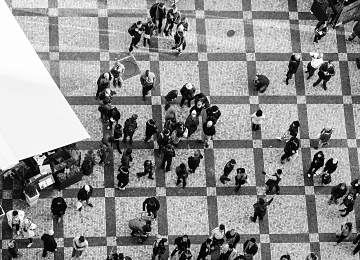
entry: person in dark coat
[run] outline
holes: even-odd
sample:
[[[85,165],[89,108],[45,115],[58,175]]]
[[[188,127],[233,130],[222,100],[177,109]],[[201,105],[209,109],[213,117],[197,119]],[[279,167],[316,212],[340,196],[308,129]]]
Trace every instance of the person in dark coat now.
[[[154,180],[153,175],[154,168],[153,164],[151,160],[145,160],[144,163],[144,170],[143,174],[140,174],[143,176],[148,175],[148,178],[152,180]],[[137,176],[140,177],[142,176]]]
[[[247,174],[245,173],[245,169],[243,168],[238,168],[237,171],[237,173],[235,177],[235,183],[236,187],[235,191],[238,192],[240,190],[241,186],[245,184],[246,182],[247,184]]]
[[[288,66],[288,71],[286,75],[286,85],[290,84],[289,83],[289,79],[292,79],[293,74],[295,74],[296,73],[298,68],[300,64],[301,59],[299,54],[293,54],[290,59]]]
[[[170,130],[168,129],[164,129],[158,136],[157,141],[159,148],[159,152],[158,156],[160,157],[162,153],[165,148],[170,142],[171,141],[170,136]]]
[[[186,49],[187,44],[185,35],[183,27],[178,27],[178,28],[174,36],[174,38],[175,46],[171,48],[178,51],[178,53],[179,57],[182,53],[182,51]]]
[[[123,130],[121,125],[120,124],[116,124],[114,130],[113,136],[115,145],[116,145],[116,149],[118,150],[119,154],[122,154],[122,151],[120,149],[120,140],[123,134]]]
[[[57,218],[58,223],[60,222],[63,216],[64,215],[67,208],[67,205],[65,201],[62,197],[57,197],[53,199],[51,205],[51,211],[53,215],[53,218]]]
[[[141,39],[141,37],[143,26],[141,21],[138,21],[131,26],[128,31],[132,39],[129,49],[129,53],[131,54],[133,50],[133,47],[138,48],[137,44],[138,44]]]
[[[109,127],[108,125],[107,129],[112,129],[113,124],[115,121],[115,125],[117,125],[119,120],[120,120],[120,116],[121,117],[120,113],[116,107],[114,107],[110,110],[109,115]]]
[[[187,187],[186,186],[186,180],[189,174],[185,164],[183,163],[182,163],[177,167],[176,168],[176,173],[177,177],[176,186],[178,186],[181,182],[182,180],[183,184],[183,188]]]
[[[168,102],[171,102],[176,100],[178,95],[178,91],[176,90],[172,90],[165,96],[165,100]]]
[[[107,97],[103,100],[103,104],[98,107],[98,111],[101,113],[101,117],[100,119],[103,123],[107,123],[109,121],[108,114],[109,114],[112,107],[110,102],[111,102],[109,98]]]
[[[215,126],[217,122],[221,115],[221,111],[219,110],[218,106],[214,105],[215,106],[212,106],[206,109],[207,119],[211,118],[214,124]]]
[[[297,121],[293,121],[289,127],[286,131],[282,136],[277,138],[278,141],[281,141],[290,138],[292,136],[298,137],[297,136],[297,135],[299,131],[300,124],[299,121],[295,120]]]
[[[77,198],[80,202],[85,201],[86,201],[87,205],[91,207],[93,207],[93,204],[89,202],[90,197],[92,196],[93,190],[92,186],[90,185],[84,185],[79,191],[77,195]],[[79,210],[80,212],[82,209],[82,207],[80,207]]]
[[[331,174],[336,171],[336,170],[338,166],[338,159],[336,158],[330,158],[325,164],[325,166],[323,170],[324,173],[328,173]]]
[[[230,245],[230,244],[234,246],[235,249],[237,245],[240,241],[240,234],[235,231],[235,229],[230,229],[232,230],[227,231],[225,235],[226,241],[226,243]]]
[[[132,153],[132,149],[130,148],[128,148],[124,153],[122,156],[121,161],[121,166],[126,166],[124,167],[130,168],[130,162],[134,161],[133,160]]]
[[[256,243],[256,239],[255,238],[251,238],[250,240],[245,241],[245,243],[243,245],[243,249],[244,255],[249,254],[253,256],[258,252],[258,247]]]
[[[210,107],[210,103],[208,99],[205,94],[201,93],[199,93],[194,96],[195,105],[196,107],[198,103],[201,103],[202,108],[206,109]]]
[[[124,125],[123,132],[124,136],[123,137],[123,141],[125,144],[128,136],[129,138],[129,144],[131,145],[133,140],[133,136],[135,132],[137,129],[137,121],[136,121],[138,117],[136,114],[133,114],[131,117],[126,120]]]
[[[160,238],[156,240],[155,240],[153,244],[153,250],[151,260],[161,260],[163,255],[166,253],[166,249],[165,244],[168,240],[165,238]]]
[[[264,93],[269,85],[270,81],[269,80],[266,76],[262,75],[257,75],[253,78],[253,82],[256,89],[258,91],[261,93]]]
[[[166,18],[166,22],[164,30],[165,36],[172,36],[172,30],[175,24],[179,24],[181,17],[181,16],[180,12],[175,4],[173,4],[171,9],[167,12]]]
[[[335,75],[335,68],[332,62],[330,60],[327,62],[325,62],[320,66],[318,74],[318,79],[313,85],[313,87],[317,86],[322,80],[323,82],[323,89],[326,90],[327,90],[327,85],[326,87],[327,82],[331,79],[331,77]]]
[[[96,164],[96,155],[92,148],[89,150],[88,150],[84,157],[84,159],[81,165],[82,174],[87,176],[93,173],[93,169]]]
[[[145,211],[147,212],[149,216],[153,215],[154,218],[158,217],[157,216],[157,212],[160,208],[160,204],[158,200],[154,197],[150,197],[150,198],[145,199],[143,203],[143,211]]]
[[[347,188],[346,183],[340,183],[332,188],[331,192],[331,196],[328,202],[329,205],[334,204],[332,203],[337,204],[338,202],[337,200],[344,196],[346,194],[348,189]]]
[[[360,251],[360,242],[359,244],[360,240],[360,235],[359,233],[353,241],[353,244],[356,245],[356,246],[353,251],[353,255],[354,255]]]
[[[343,217],[344,217],[348,215],[349,213],[353,211],[356,197],[356,194],[350,193],[343,199],[343,200],[340,206],[342,205],[346,206],[344,207],[346,208],[338,210],[341,212],[345,212],[342,214],[339,215]]]
[[[157,128],[155,120],[151,119],[149,119],[146,123],[145,137],[144,142],[149,142],[153,135],[157,133],[158,132],[158,128]]]
[[[41,236],[41,240],[43,241],[44,246],[43,250],[42,257],[46,257],[48,251],[51,252],[55,252],[57,249],[57,244],[54,238],[54,232],[53,230],[49,230],[47,234],[45,233]]]
[[[318,43],[318,39],[319,40],[327,34],[328,30],[328,22],[326,21],[319,21],[316,26],[315,29],[314,43]]]
[[[150,16],[152,19],[152,21],[155,25],[157,29],[159,34],[162,32],[162,26],[163,21],[166,17],[166,15],[167,11],[164,3],[155,3],[150,9],[149,14],[150,12]]]
[[[209,238],[203,243],[202,244],[200,248],[199,254],[197,258],[197,260],[206,260],[206,259],[210,252],[212,240]]]
[[[171,171],[170,170],[170,169],[172,162],[172,158],[175,157],[175,151],[172,146],[171,144],[167,144],[163,152],[163,158],[161,163],[160,168],[163,169],[165,168],[165,163],[166,165],[166,167],[165,172]]]
[[[150,48],[151,40],[151,36],[153,36],[154,35],[155,25],[152,21],[148,21],[147,23],[143,24],[143,28],[142,31],[144,32],[143,45],[145,48],[146,46],[146,44],[148,44]]]
[[[105,164],[106,165],[110,164],[110,160],[109,162],[108,158],[110,154],[111,148],[106,146],[107,145],[102,144],[101,143],[100,148],[97,152],[97,153],[100,158],[99,166],[100,165],[101,166]]]
[[[228,177],[234,168],[234,167],[236,164],[236,163],[235,159],[231,159],[229,162],[228,161],[224,167],[223,173],[220,178],[220,180],[224,185],[225,183],[225,181],[230,181],[229,177]]]
[[[268,205],[270,205],[274,198],[271,198],[267,203],[263,198],[259,198],[258,202],[253,205],[254,209],[254,215],[250,217],[250,219],[252,222],[256,222],[257,217],[259,217],[259,220],[263,220],[263,216],[264,217],[266,213],[266,209]]]
[[[183,235],[182,237],[177,237],[174,242],[175,246],[175,248],[171,254],[171,258],[172,257],[177,253],[180,254],[190,248],[191,243],[190,240],[187,235]]]
[[[170,132],[170,136],[172,136],[173,132],[176,130],[177,124],[176,118],[173,118],[166,120],[164,125],[164,129],[168,129]]]
[[[188,249],[186,250],[181,253],[179,253],[179,257],[178,260],[191,260],[192,258],[192,254],[190,250]]]
[[[266,194],[267,194],[271,193],[275,186],[276,191],[276,194],[279,195],[280,193],[280,189],[279,184],[281,180],[282,176],[282,171],[283,170],[279,169],[272,175],[268,174],[263,171],[262,173],[268,178],[268,179],[265,184],[266,190]]]
[[[205,145],[205,148],[207,148],[209,147],[209,143],[210,139],[213,140],[213,136],[216,134],[216,130],[214,125],[212,121],[211,120],[206,122],[203,125],[202,141]]]
[[[193,110],[189,115],[186,120],[185,122],[185,126],[188,130],[188,138],[194,133],[195,133],[199,124],[199,118],[198,118],[196,110]]]
[[[125,190],[125,187],[128,185],[129,181],[129,171],[127,167],[125,166],[120,166],[118,170],[118,172],[119,172],[117,176],[118,184],[118,189],[121,190]]]
[[[191,107],[191,100],[193,100],[195,95],[195,87],[194,85],[190,83],[186,83],[180,90],[180,92],[182,96],[181,102],[180,103],[180,107],[182,107],[186,99],[188,102],[188,107]]]
[[[300,145],[299,140],[297,137],[291,137],[286,143],[284,149],[284,153],[281,158],[281,163],[284,164],[285,162],[285,160],[290,161],[290,157],[291,157],[295,154],[296,154],[298,150]]]
[[[100,75],[97,81],[97,85],[98,87],[96,94],[96,99],[100,98],[99,97],[99,94],[106,89],[110,87],[110,83],[112,79],[111,73],[107,72]]]
[[[10,259],[14,258],[18,258],[16,257],[20,256],[22,255],[18,252],[18,247],[16,241],[14,240],[10,240],[8,244],[8,251],[12,258]]]
[[[198,168],[201,161],[202,158],[203,160],[203,156],[200,151],[201,150],[196,150],[194,153],[194,155],[189,157],[188,159],[188,163],[189,173],[195,173],[196,169]]]
[[[324,153],[321,151],[320,151],[315,154],[314,155],[311,165],[307,173],[307,175],[309,178],[312,177],[313,174],[317,172],[320,168],[324,166],[325,159],[324,157]]]

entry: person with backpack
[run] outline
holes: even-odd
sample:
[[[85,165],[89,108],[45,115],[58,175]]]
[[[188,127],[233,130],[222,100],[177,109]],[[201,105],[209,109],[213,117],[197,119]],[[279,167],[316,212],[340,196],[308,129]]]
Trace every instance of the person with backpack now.
[[[338,159],[336,158],[330,158],[325,164],[325,166],[323,170],[323,173],[327,173],[331,174],[336,171],[336,170],[338,166]]]
[[[132,38],[132,40],[129,49],[129,53],[131,56],[133,49],[133,47],[138,48],[137,44],[138,44],[141,39],[142,32],[143,26],[141,21],[139,21],[135,23],[128,29],[128,32]]]
[[[195,173],[196,169],[198,168],[201,161],[202,158],[203,160],[203,155],[202,155],[200,150],[199,149],[195,151],[193,156],[190,156],[188,159],[188,163],[189,173]]]
[[[263,114],[262,110],[260,109],[259,109],[248,117],[252,118],[251,119],[252,127],[252,131],[255,131],[260,130],[262,124],[266,118]]]
[[[254,215],[250,217],[250,219],[252,222],[256,222],[257,217],[259,217],[259,220],[263,220],[263,216],[264,217],[266,213],[266,209],[268,205],[270,205],[274,198],[271,198],[267,203],[263,198],[259,198],[258,202],[253,205],[254,209]]]
[[[307,173],[307,175],[310,179],[321,167],[323,167],[325,162],[324,153],[322,151],[318,151],[320,152],[315,153],[313,159],[311,163],[311,165]]]
[[[157,128],[155,120],[151,119],[150,119],[146,122],[145,137],[144,142],[148,142],[152,140],[150,140],[153,136],[153,135],[157,133],[158,132],[158,128]]]
[[[118,184],[118,189],[121,190],[125,190],[125,187],[128,185],[129,181],[129,172],[128,167],[124,166],[120,166],[118,170],[118,172],[119,172],[117,176]]]
[[[172,102],[176,100],[178,96],[178,90],[174,89],[176,90],[172,90],[167,93],[168,94],[164,96],[166,97],[164,97],[167,102]]]
[[[280,189],[279,184],[281,180],[282,176],[282,171],[283,170],[279,169],[272,175],[268,174],[265,172],[264,171],[262,172],[268,179],[265,184],[266,190],[266,194],[267,194],[271,193],[274,188],[276,189],[276,194],[279,195],[280,193]]]
[[[186,186],[186,180],[188,177],[189,173],[187,169],[185,164],[183,163],[182,163],[177,167],[176,168],[176,173],[177,177],[176,186],[178,186],[181,182],[182,180],[183,186],[184,189]]]
[[[319,40],[327,34],[328,30],[328,22],[326,21],[319,21],[316,26],[314,32],[315,30],[314,42],[317,43],[318,43],[318,39]]]
[[[122,135],[123,131],[122,126],[120,124],[116,124],[114,130],[113,136],[115,145],[116,145],[116,148],[120,155],[121,153],[122,155],[122,151],[120,149],[120,138],[121,138],[123,134]]]
[[[166,146],[170,143],[171,139],[170,135],[170,131],[169,129],[165,129],[158,135],[157,140],[157,141],[159,148],[158,147],[159,151],[158,156],[161,157],[162,153]]]
[[[93,204],[89,202],[91,195],[92,197],[93,191],[93,187],[90,185],[85,185],[78,191],[77,198],[81,205],[80,206],[78,209],[80,212],[82,209],[82,202],[85,201],[89,207],[93,207]]]
[[[180,20],[181,20],[181,16],[180,12],[177,7],[176,4],[173,4],[171,9],[167,12],[166,18],[166,22],[164,30],[165,36],[173,36],[172,30],[175,24],[179,24]]]
[[[137,173],[137,177],[140,178],[146,175],[148,175],[148,179],[154,180],[153,173],[154,175],[154,168],[153,164],[151,160],[145,160],[143,165],[144,169],[144,171],[143,172],[139,172]]]
[[[209,237],[204,243],[203,242],[200,248],[199,254],[197,258],[197,260],[206,260],[208,255],[210,255],[211,245],[212,241]]]
[[[280,137],[277,138],[278,141],[282,141],[283,140],[288,139],[292,136],[294,136],[296,137],[299,131],[300,124],[298,120],[294,121],[293,121],[286,132]]]
[[[150,12],[150,17],[152,18],[152,22],[155,24],[156,30],[157,28],[159,35],[162,31],[163,20],[166,18],[167,11],[164,3],[155,3],[150,9],[149,14]]]
[[[253,81],[255,88],[255,89],[261,93],[264,93],[269,85],[270,82],[268,78],[264,75],[259,75],[259,74],[254,76]]]
[[[288,65],[288,71],[286,75],[286,79],[285,81],[287,86],[289,84],[289,80],[292,79],[293,74],[295,74],[296,73],[298,68],[300,64],[301,58],[299,54],[292,54]]]
[[[161,163],[160,168],[163,169],[165,168],[165,163],[166,165],[166,167],[165,172],[171,171],[170,170],[170,169],[172,162],[172,158],[175,157],[175,151],[172,146],[171,144],[167,144],[163,152],[163,158]]]
[[[313,87],[317,86],[322,80],[323,82],[323,89],[326,90],[327,90],[327,85],[326,87],[327,82],[331,79],[331,77],[335,75],[335,67],[330,59],[328,62],[325,62],[320,66],[318,74],[318,79],[313,85]]]
[[[130,168],[131,166],[130,167],[130,162],[134,161],[133,160],[132,155],[132,149],[130,148],[128,148],[124,153],[122,156],[121,161],[121,166],[126,166],[124,167]]]
[[[121,115],[120,114],[120,113],[116,107],[113,107],[109,112],[109,116],[108,114],[109,120],[109,126],[107,127],[108,131],[110,129],[112,129],[114,122],[115,124],[116,125],[117,125],[119,120],[120,120]]]
[[[151,40],[151,36],[153,36],[154,35],[155,25],[152,21],[148,21],[147,23],[143,24],[144,37],[143,40],[143,45],[145,48],[147,43],[150,48]]]
[[[165,122],[170,119],[175,118],[176,120],[177,114],[177,110],[175,106],[171,106],[170,104],[166,104],[164,108],[165,110],[165,118],[164,116]]]
[[[180,92],[182,96],[181,103],[180,101],[180,106],[181,108],[187,99],[188,103],[188,107],[191,107],[191,100],[195,99],[194,98],[194,96],[196,89],[195,91],[195,86],[191,83],[186,83],[180,90]]]
[[[57,244],[54,238],[54,232],[53,230],[49,230],[46,234],[45,232],[41,237],[42,242],[43,240],[43,250],[42,257],[47,257],[47,252],[53,252],[57,251]]]
[[[281,158],[281,163],[284,164],[285,162],[285,160],[290,161],[290,157],[291,157],[295,154],[296,154],[298,150],[300,145],[299,140],[298,138],[293,136],[286,142],[284,149],[284,153]]]
[[[316,146],[315,149],[318,149],[324,146],[325,145],[329,145],[329,141],[331,138],[333,131],[333,129],[329,126],[327,126],[323,128],[318,138],[318,142],[319,141],[317,148]]]
[[[142,93],[143,101],[145,101],[145,98],[148,93],[148,92],[152,90],[154,86],[156,81],[156,77],[154,73],[149,70],[145,70],[140,76],[140,80],[142,87]]]
[[[161,260],[163,255],[166,253],[166,249],[165,244],[168,240],[165,238],[160,238],[156,240],[155,240],[153,244],[153,248],[151,260]]]
[[[97,152],[97,154],[100,158],[99,166],[106,165],[110,164],[110,160],[109,162],[108,158],[110,154],[111,148],[106,146],[107,145],[102,144],[101,143],[100,148]]]
[[[131,145],[133,141],[133,136],[135,132],[137,129],[137,121],[138,115],[134,114],[131,117],[126,120],[124,125],[123,132],[124,136],[123,137],[123,141],[125,144],[128,136],[129,138],[129,144]]]

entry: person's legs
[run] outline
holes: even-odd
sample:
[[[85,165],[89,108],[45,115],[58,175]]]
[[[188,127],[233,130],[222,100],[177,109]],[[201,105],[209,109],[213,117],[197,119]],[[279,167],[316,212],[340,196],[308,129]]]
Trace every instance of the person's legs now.
[[[129,144],[131,145],[133,141],[133,134],[129,135]]]
[[[123,180],[120,188],[125,188],[129,182],[129,178]]]
[[[161,33],[162,27],[163,19],[159,19],[158,26],[158,32]]]
[[[186,182],[186,178],[184,177],[182,178],[183,182],[183,188],[185,188],[187,183]]]
[[[142,89],[142,94],[144,100],[145,98],[145,96],[148,95],[148,90],[146,86],[143,86]]]
[[[72,255],[70,256],[75,257],[77,250],[74,248],[73,247]]]
[[[179,250],[175,248],[172,252],[171,255],[172,258],[178,251]]]
[[[163,169],[165,168],[166,159],[163,155],[162,163],[161,161],[160,168]],[[161,153],[160,151],[160,155],[161,157]]]
[[[174,24],[172,21],[169,25],[168,31],[170,35],[172,35],[172,31],[174,26]]]
[[[145,137],[144,142],[148,142],[151,138],[152,136],[151,135],[149,136],[145,135],[147,136]]]
[[[181,178],[179,177],[177,177],[176,187],[177,186],[181,183]]]
[[[353,251],[353,255],[354,255],[358,252],[360,251],[360,242],[355,248]]]
[[[278,194],[280,193],[280,188],[278,184],[276,186],[275,184],[276,194]]]
[[[256,222],[258,215],[254,210],[254,215],[251,217],[250,218],[251,221]]]
[[[123,135],[123,142],[126,143],[126,140],[128,136],[125,132]]]
[[[117,151],[121,154],[122,154],[122,151],[120,149],[120,139],[115,140],[114,142],[116,146]]]
[[[182,98],[180,102],[180,107],[182,107],[186,99],[187,98],[183,97]]]
[[[338,244],[343,241],[346,237],[347,236],[340,235],[340,236],[336,238],[338,238],[336,242]]]
[[[286,153],[285,151],[284,155],[282,155],[281,159],[281,163],[285,163],[284,162],[285,159],[289,159],[291,155],[290,153]]]
[[[191,107],[191,99],[187,99],[188,101],[188,107]]]
[[[326,79],[324,80],[323,81],[323,89],[326,90],[327,90],[327,85],[326,87],[327,82],[331,79]]]
[[[314,83],[313,84],[314,87],[318,85],[318,84],[323,80],[319,77],[317,81]]]
[[[169,36],[168,31],[169,33],[168,28],[169,30],[169,24],[170,26],[168,19],[165,24],[164,31],[165,36]]]
[[[47,255],[47,250],[43,249],[42,257],[46,257]]]
[[[292,77],[292,73],[290,71],[289,69],[286,75],[286,81],[285,79],[287,86],[289,82],[288,83],[289,79],[293,78]]]
[[[171,168],[172,158],[173,157],[168,157],[170,158],[167,158],[166,163],[167,164],[166,167],[166,173],[168,170],[169,172]]]
[[[353,31],[351,35],[349,36],[348,41],[351,41],[356,38],[356,35],[354,31]]]

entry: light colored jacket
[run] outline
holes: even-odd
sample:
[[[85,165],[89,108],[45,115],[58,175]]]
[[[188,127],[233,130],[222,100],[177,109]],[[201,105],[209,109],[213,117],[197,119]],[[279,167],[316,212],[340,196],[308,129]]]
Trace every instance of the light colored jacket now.
[[[256,116],[256,112],[254,113],[251,115],[250,115],[252,123],[257,124],[262,124],[264,121],[266,117],[263,115],[260,117]]]
[[[79,240],[80,236],[76,236],[73,240],[73,248],[74,248],[78,251],[82,251],[86,249],[88,246],[88,240],[87,242],[86,238],[84,242],[80,242]]]
[[[25,212],[21,210],[17,210],[18,212],[18,214],[20,222],[20,226],[21,228],[24,224],[24,222]],[[6,214],[8,222],[8,224],[12,229],[12,224],[13,216],[12,214],[14,210],[11,210],[6,213]]]
[[[310,54],[312,57],[311,63],[310,61],[311,67],[313,67],[315,69],[317,69],[324,63],[323,58],[319,58],[319,53],[310,53]]]

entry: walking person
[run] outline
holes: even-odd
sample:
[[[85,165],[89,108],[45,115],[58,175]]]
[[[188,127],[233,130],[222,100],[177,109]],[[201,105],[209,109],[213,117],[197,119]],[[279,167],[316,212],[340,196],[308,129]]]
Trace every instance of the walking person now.
[[[355,25],[354,25],[352,34],[349,36],[348,41],[352,41],[353,40],[357,37],[360,38],[360,24],[359,20],[357,21],[356,21]]]
[[[116,107],[113,107],[109,112],[109,126],[107,127],[108,131],[110,129],[112,129],[114,122],[116,126],[117,125],[119,120],[120,120],[121,115],[120,114],[120,113]]]
[[[166,17],[166,15],[167,11],[164,3],[155,3],[150,9],[149,14],[150,12],[150,17],[152,18],[152,22],[154,23],[156,28],[158,31],[159,35],[160,35],[162,31],[163,21]]]
[[[188,239],[188,235],[184,235],[181,237],[177,237],[174,242],[175,247],[171,254],[171,257],[174,257],[177,252],[179,255],[185,251],[190,248],[191,243],[189,237]]]
[[[148,213],[149,217],[152,214],[154,218],[157,218],[157,212],[160,208],[160,202],[154,197],[150,197],[146,199],[145,199],[143,203],[143,211]]]
[[[142,176],[148,175],[148,178],[152,180],[154,180],[153,175],[154,168],[153,164],[151,160],[145,160],[144,163],[144,174],[143,172]]]
[[[160,238],[156,240],[155,239],[153,246],[152,256],[151,260],[161,260],[163,255],[166,253],[166,249],[165,244],[168,240],[165,238]]]
[[[285,162],[285,160],[290,161],[290,158],[295,155],[298,151],[300,144],[299,139],[296,137],[291,137],[286,143],[284,149],[284,153],[281,158],[281,163],[284,164]]]
[[[143,45],[145,48],[147,43],[150,48],[151,42],[151,37],[154,35],[155,25],[152,21],[148,21],[147,23],[143,24],[143,28],[142,31],[144,32]]]
[[[351,222],[348,222],[343,225],[341,225],[341,229],[340,232],[336,234],[337,242],[336,240],[336,245],[337,245],[345,239],[351,235],[353,226]]]
[[[240,241],[240,235],[239,233],[234,230],[236,229],[230,229],[232,230],[227,231],[225,235],[226,241],[226,243],[230,245],[230,244],[234,246],[235,249],[237,245]]]
[[[110,88],[110,83],[113,77],[112,76],[109,72],[104,72],[106,73],[101,74],[98,79],[97,82],[97,90],[95,100],[99,99],[99,97],[100,93],[104,91],[105,89]]]
[[[126,150],[122,156],[121,161],[121,166],[124,166],[128,168],[132,167],[130,165],[130,164],[133,160],[132,154],[132,150],[133,149],[130,148],[126,149]]]
[[[207,260],[207,256],[210,255],[211,244],[212,240],[208,238],[204,243],[203,242],[200,248],[199,254],[197,258],[197,260]]]
[[[347,188],[346,183],[340,183],[332,188],[331,192],[331,196],[328,202],[329,205],[334,204],[338,204],[338,200],[346,194],[348,189]]]
[[[260,93],[264,93],[269,85],[270,82],[268,78],[264,75],[255,75],[253,79],[253,82],[256,90],[260,92]]]
[[[123,142],[126,143],[127,139],[128,136],[129,138],[129,144],[131,145],[133,141],[133,136],[135,132],[137,129],[137,121],[136,121],[138,117],[136,114],[133,114],[130,118],[126,119],[125,124],[124,122],[123,135]]]
[[[14,231],[14,227],[17,234],[18,235],[20,235],[20,227],[24,226],[23,225],[24,220],[25,216],[25,212],[21,210],[11,210],[6,213],[8,224]]]
[[[344,217],[348,215],[349,213],[353,211],[355,202],[356,195],[349,193],[343,200],[341,204],[339,206],[344,205],[345,208],[338,210],[341,212],[343,212],[344,213],[339,215],[343,217]]]
[[[319,21],[316,26],[314,32],[315,30],[314,42],[317,43],[318,43],[318,39],[319,40],[327,34],[328,30],[328,22],[326,21]]]
[[[178,90],[174,89],[176,90],[172,90],[167,93],[164,98],[165,98],[165,99],[167,103],[170,102],[176,101],[176,100],[178,96]]]
[[[174,130],[172,136],[173,144],[176,148],[183,137],[187,137],[188,133],[188,131],[183,122],[177,122],[175,126],[176,126],[175,131]]]
[[[118,170],[117,181],[118,179],[118,189],[121,190],[125,190],[125,187],[128,185],[129,181],[129,172],[128,167],[124,166],[120,166]]]
[[[53,199],[51,205],[51,211],[53,215],[53,218],[57,218],[57,223],[61,223],[60,222],[62,219],[64,214],[65,214],[67,207],[67,205],[63,197],[57,197]]]
[[[195,110],[197,114],[197,116],[200,116],[203,109],[207,109],[210,105],[210,104],[206,96],[202,93],[199,93],[195,95],[194,98],[195,103],[193,107],[191,108],[189,113],[192,113],[193,110]]]
[[[172,119],[173,118],[177,119],[177,111],[175,107],[170,105],[171,104],[166,104],[165,107],[165,122]]]
[[[221,111],[219,110],[218,106],[214,105],[215,106],[212,106],[206,109],[207,121],[210,117],[211,118],[215,126],[217,122],[221,115]]]
[[[165,173],[166,172],[170,171],[172,162],[172,158],[175,157],[175,151],[172,146],[173,145],[169,144],[168,143],[163,152],[163,158],[160,167],[162,169],[164,169],[165,168]],[[166,169],[165,167],[165,163],[166,165]]]
[[[237,173],[235,177],[235,185],[236,187],[235,191],[238,192],[240,190],[241,186],[248,182],[247,179],[247,174],[245,173],[245,169],[243,168],[238,168],[237,171]]]
[[[164,30],[165,36],[173,36],[172,30],[175,24],[178,25],[181,19],[181,14],[176,5],[177,4],[173,4],[171,10],[170,8],[166,15],[166,22]]]
[[[101,143],[100,148],[97,152],[97,155],[100,157],[99,166],[106,165],[110,164],[110,161],[108,159],[110,155],[111,150],[112,148],[105,146],[107,145],[102,144]]]
[[[333,129],[329,126],[327,126],[323,128],[318,138],[319,142],[317,147],[315,147],[315,149],[319,149],[323,147],[325,145],[329,145],[329,141],[331,138],[333,131]]]
[[[43,240],[43,250],[42,257],[47,257],[47,253],[50,252],[55,253],[53,252],[57,251],[57,244],[54,238],[54,232],[53,230],[49,230],[46,234],[45,232],[41,237],[42,242]]]
[[[229,162],[228,161],[224,167],[223,173],[220,177],[220,179],[221,183],[225,184],[225,181],[231,181],[229,177],[230,173],[233,171],[234,167],[236,164],[236,163],[235,159],[231,159]]]
[[[183,28],[182,30],[179,26],[174,36],[175,46],[171,48],[178,51],[178,56],[182,55],[182,51],[185,50],[185,49],[187,45],[185,34]]]
[[[252,131],[255,131],[260,130],[262,124],[266,118],[263,114],[262,110],[259,109],[254,113],[250,115],[251,120],[252,124]]]
[[[143,26],[141,21],[139,21],[135,23],[128,29],[128,32],[132,38],[131,43],[129,49],[129,53],[131,56],[134,47],[137,48],[138,48],[137,44],[140,42],[142,33],[142,26]]]
[[[202,155],[200,150],[199,149],[195,151],[193,156],[190,156],[188,159],[188,168],[189,173],[195,173],[196,169],[199,167],[201,160],[202,158],[203,160],[203,155]]]
[[[217,133],[216,132],[215,126],[211,120],[209,120],[203,124],[202,141],[205,145],[205,148],[209,148],[210,145],[209,144],[210,140],[213,140],[213,136]]]
[[[188,130],[188,138],[194,133],[195,133],[199,124],[199,119],[195,110],[193,110],[186,119],[185,124],[185,126]]]
[[[85,238],[84,236],[76,236],[73,240],[73,244],[72,259],[80,258],[81,254],[82,256],[83,251],[87,249],[88,247],[88,242]]]
[[[232,244],[224,244],[221,249],[220,251],[220,255],[218,259],[219,260],[234,260],[237,255],[237,251],[236,250]]]
[[[356,179],[352,181],[351,184],[351,188],[354,192],[357,196],[358,195],[360,194],[360,179]],[[346,187],[346,184],[345,185]]]
[[[308,75],[307,80],[311,78],[314,74],[316,70],[320,68],[320,67],[324,62],[323,58],[323,54],[321,53],[310,53],[312,59],[307,65],[307,71],[304,72],[309,74]]]
[[[257,202],[253,205],[254,211],[254,215],[250,217],[250,219],[252,222],[256,222],[257,218],[258,216],[259,218],[259,220],[263,220],[264,215],[265,217],[267,206],[270,205],[274,198],[271,198],[267,203],[263,198],[259,198],[258,202]]]
[[[180,101],[180,106],[181,108],[187,99],[188,105],[188,107],[191,107],[191,100],[193,100],[195,95],[195,86],[191,83],[186,83],[180,90],[180,92],[182,96],[181,103]]]
[[[157,128],[155,120],[151,119],[150,119],[146,122],[145,137],[144,142],[151,142],[151,140],[150,140],[153,136],[155,134],[158,132],[158,128]]]
[[[258,251],[258,247],[256,243],[256,239],[254,238],[252,238],[244,242],[243,247],[244,259],[253,259],[253,258],[256,254]]]
[[[288,71],[286,75],[286,79],[285,81],[287,86],[289,83],[289,79],[292,79],[293,75],[294,74],[296,73],[298,68],[300,64],[301,58],[299,54],[292,54],[292,55],[289,62],[288,67]]]
[[[306,259],[304,260],[318,260],[318,258],[316,254],[312,252],[306,257]]]
[[[320,152],[315,153],[313,159],[311,163],[311,165],[307,173],[307,175],[310,179],[313,175],[316,175],[316,173],[320,168],[324,166],[325,159],[324,157],[324,153],[322,151],[318,151]]]
[[[142,87],[142,97],[144,102],[145,100],[145,98],[149,91],[150,91],[154,88],[156,80],[156,77],[154,73],[149,70],[145,70],[140,76],[140,80]]]
[[[122,151],[120,149],[120,140],[123,135],[123,132],[122,125],[118,124],[116,124],[114,128],[113,139],[114,137],[114,142],[116,146],[116,148],[120,155],[121,153],[122,155]]]
[[[338,166],[338,159],[336,158],[330,158],[325,164],[325,166],[323,170],[323,173],[327,173],[331,174],[335,172]]]
[[[13,239],[9,241],[8,246],[8,251],[11,257],[13,257],[10,259],[14,258],[18,258],[17,257],[22,255],[19,253],[17,244],[15,240]]]
[[[268,178],[268,179],[265,184],[266,190],[266,194],[268,194],[272,192],[275,186],[276,192],[276,194],[279,195],[280,193],[280,189],[279,184],[282,178],[282,171],[283,170],[279,169],[272,175],[268,174],[263,171],[262,173]]]
[[[327,61],[329,62],[325,62],[320,66],[318,74],[318,79],[313,85],[313,87],[317,86],[322,80],[323,82],[323,89],[326,90],[327,90],[327,85],[326,87],[327,82],[331,79],[331,77],[335,75],[335,68],[331,60]]]
[[[292,137],[292,136],[297,137],[297,135],[299,131],[300,124],[299,121],[295,120],[297,121],[293,121],[286,132],[280,137],[277,138],[278,141],[286,140]]]
[[[113,87],[115,88],[119,87],[121,88],[123,84],[123,80],[122,77],[125,71],[125,67],[121,62],[120,60],[116,61],[115,61],[114,65],[111,69],[110,72],[113,77]],[[111,92],[114,94],[116,94],[116,92],[114,91]]]
[[[93,204],[89,202],[91,195],[92,197],[93,189],[91,185],[84,185],[79,191],[77,195],[77,197],[78,201],[82,204],[82,202],[85,201],[86,201],[87,205],[91,207],[93,207]],[[82,209],[82,205],[81,206],[78,210],[81,211]]]
[[[182,163],[177,167],[176,168],[176,173],[177,177],[176,186],[178,186],[181,182],[182,180],[183,186],[184,189],[186,186],[186,179],[187,179],[189,174],[187,170],[186,165],[183,163]]]
[[[211,232],[211,236],[209,237],[212,241],[211,248],[212,251],[215,246],[220,246],[225,242],[225,238],[227,230],[226,231],[225,225],[221,224],[218,227],[214,228]]]
[[[159,150],[158,156],[161,157],[162,153],[165,149],[165,147],[169,144],[170,144],[171,139],[170,134],[170,130],[168,129],[164,129],[158,136],[157,141],[159,148],[158,152]]]
[[[33,242],[33,238],[35,237],[35,233],[34,230],[36,229],[37,225],[33,223],[33,222],[26,218],[25,217],[24,222],[22,229],[22,233],[24,238],[28,239],[29,242],[27,246],[29,248],[31,247]]]

